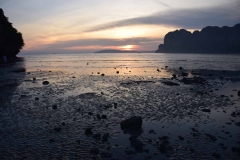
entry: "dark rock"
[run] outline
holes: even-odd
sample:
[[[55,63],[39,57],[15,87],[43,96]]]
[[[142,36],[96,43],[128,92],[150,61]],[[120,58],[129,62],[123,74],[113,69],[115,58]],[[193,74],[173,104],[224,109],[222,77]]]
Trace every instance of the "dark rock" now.
[[[106,119],[107,117],[107,115],[102,115],[101,117],[102,119]]]
[[[184,140],[184,137],[180,136],[177,137],[181,140]]]
[[[240,122],[238,122],[236,123],[234,124],[240,127]]]
[[[184,72],[182,72],[182,76],[185,76],[183,77],[188,76],[188,73]]]
[[[99,148],[91,148],[90,151],[91,154],[97,155],[99,152]]]
[[[179,70],[182,70],[184,68],[180,67],[179,66]]]
[[[235,113],[234,110],[231,114],[232,117],[235,117],[240,116],[240,111],[236,111]]]
[[[47,81],[43,81],[42,84],[44,85],[48,85],[50,83]]]
[[[92,112],[88,112],[88,115],[93,115],[93,113]]]
[[[161,72],[159,71],[161,70],[157,69],[158,72]]]
[[[142,125],[142,117],[138,116],[133,116],[135,117],[132,117],[123,121],[120,123],[121,127],[121,129],[140,129]]]
[[[212,141],[216,141],[218,139],[216,137],[210,134],[206,133],[204,134],[212,140]]]
[[[97,114],[97,118],[100,119],[101,119],[101,118],[100,114]]]
[[[92,134],[92,128],[88,127],[90,128],[86,128],[85,131],[86,136],[87,135]]]
[[[115,109],[116,109],[118,104],[117,103],[113,103]]]
[[[105,74],[101,74],[101,76],[105,76]]]
[[[177,78],[176,74],[173,74],[172,76],[175,80]]]
[[[238,92],[238,96],[240,96],[240,89]]]
[[[37,80],[35,79],[37,78],[33,78],[33,81]]]
[[[119,71],[116,71],[117,74],[119,74]]]
[[[63,129],[60,127],[55,127],[54,129],[55,131],[59,132]]]
[[[166,85],[173,86],[179,86],[179,84],[174,82],[168,81],[162,81],[164,82],[160,82]]]
[[[150,130],[149,133],[152,134],[150,133],[155,133],[155,131],[154,130]]]
[[[131,149],[127,148],[126,147],[125,152],[127,155],[136,154],[134,153],[136,152]]]
[[[103,133],[102,140],[103,142],[107,142],[108,141],[109,133],[105,133],[104,135]]]
[[[211,112],[211,110],[209,109],[202,109],[203,112]]]
[[[52,109],[56,110],[57,109],[57,105],[53,105],[52,108]]]
[[[55,140],[54,138],[50,138],[52,139],[48,139],[50,140],[48,141],[52,143],[56,141]]]
[[[100,140],[101,138],[101,134],[99,133],[97,133],[93,135],[93,138],[97,140]]]
[[[39,100],[39,98],[37,97],[35,97],[35,100]]]

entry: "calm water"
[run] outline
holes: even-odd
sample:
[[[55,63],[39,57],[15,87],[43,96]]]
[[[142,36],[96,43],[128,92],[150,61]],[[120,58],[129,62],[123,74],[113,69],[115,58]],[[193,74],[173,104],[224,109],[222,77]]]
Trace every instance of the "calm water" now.
[[[175,54],[153,53],[112,53],[80,53],[78,54],[21,54],[18,56],[24,56],[26,61],[25,64],[27,71],[46,70],[59,70],[77,72],[84,74],[92,74],[92,72],[99,72],[107,74],[116,74],[116,69],[119,70],[120,74],[130,74],[134,75],[138,74],[156,74],[156,68],[164,68],[166,65],[172,68],[184,67],[186,69],[199,69],[222,70],[234,70],[232,71],[240,70],[240,55],[233,54],[229,55],[219,54]]]

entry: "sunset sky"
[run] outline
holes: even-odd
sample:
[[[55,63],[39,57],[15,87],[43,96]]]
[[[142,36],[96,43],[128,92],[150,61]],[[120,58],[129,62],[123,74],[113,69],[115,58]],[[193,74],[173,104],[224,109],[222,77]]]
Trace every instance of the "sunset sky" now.
[[[0,0],[0,8],[3,8],[5,14],[16,29],[22,33],[26,45],[21,53],[31,52],[42,53],[67,53],[90,52],[105,49],[138,50],[156,50],[159,44],[163,42],[164,35],[168,32],[183,28],[191,31],[200,29],[206,26],[232,26],[240,22],[240,0]]]

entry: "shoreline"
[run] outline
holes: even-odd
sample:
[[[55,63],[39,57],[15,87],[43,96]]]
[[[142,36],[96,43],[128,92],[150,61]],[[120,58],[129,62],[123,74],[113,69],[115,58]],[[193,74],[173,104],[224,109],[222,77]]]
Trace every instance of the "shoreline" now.
[[[10,74],[1,78],[3,88],[8,84],[13,84],[10,98],[1,108],[1,144],[0,157],[9,158],[16,154],[16,159],[21,157],[34,158],[45,158],[96,159],[110,159],[114,158],[131,159],[152,159],[189,158],[193,159],[230,158],[239,158],[239,125],[240,119],[239,112],[240,98],[237,94],[238,90],[239,79],[234,82],[234,78],[239,77],[239,72],[198,70],[197,75],[191,75],[190,70],[179,70],[179,68],[164,67],[159,69],[169,74],[165,77],[145,76],[142,69],[143,75],[115,75],[87,74],[76,73],[59,70],[37,70],[29,72],[27,67],[26,71],[16,72],[25,67],[17,62],[16,67],[9,68]],[[121,122],[133,116],[142,116],[143,124],[140,130],[122,130],[120,126]],[[205,79],[192,84],[184,84],[182,72],[189,72],[188,79],[196,76]],[[89,126],[93,129],[91,134],[84,133]],[[171,78],[174,73],[180,81]],[[48,81],[49,85],[42,85],[43,81]],[[109,134],[108,138],[103,140],[103,135]],[[162,74],[155,69],[155,75]],[[12,83],[17,79],[17,83]],[[174,83],[180,84],[175,86]]]

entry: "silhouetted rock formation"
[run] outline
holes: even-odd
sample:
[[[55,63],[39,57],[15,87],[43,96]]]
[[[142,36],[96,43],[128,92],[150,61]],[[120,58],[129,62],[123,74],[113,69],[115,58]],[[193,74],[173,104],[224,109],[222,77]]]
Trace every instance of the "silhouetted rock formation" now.
[[[200,31],[197,31],[197,30],[192,33],[184,29],[176,30],[177,31],[167,33],[164,38],[164,44],[160,44],[156,53],[164,53],[162,52],[169,53],[223,53],[240,53],[240,24],[237,24],[233,27],[229,27],[225,26],[221,28],[219,27],[211,27],[209,26],[204,28]]]
[[[24,45],[24,40],[23,42],[22,34],[19,32],[14,28],[13,29],[12,23],[9,22],[7,17],[4,16],[4,13],[2,9],[0,7],[0,63],[3,63],[4,61],[3,56],[6,56],[8,62],[14,62],[17,54],[18,54]]]

